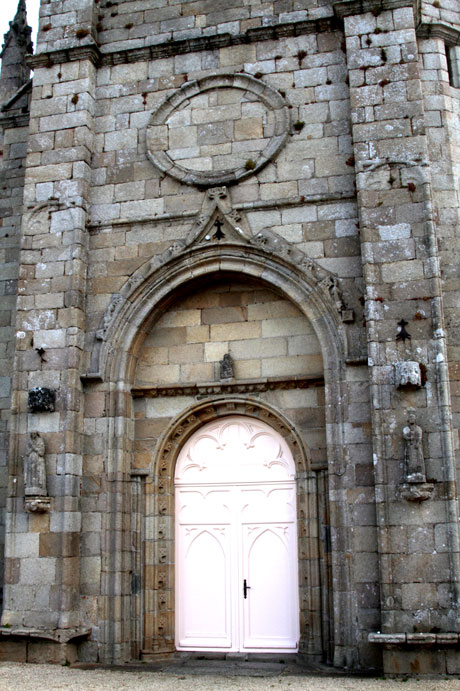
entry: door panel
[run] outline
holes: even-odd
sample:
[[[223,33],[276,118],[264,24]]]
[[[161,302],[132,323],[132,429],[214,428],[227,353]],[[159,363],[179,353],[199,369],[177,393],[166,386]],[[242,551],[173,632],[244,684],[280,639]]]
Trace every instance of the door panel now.
[[[231,647],[232,629],[231,555],[233,550],[230,543],[232,530],[229,508],[231,493],[228,488],[216,489],[205,488],[178,488],[176,492],[176,508],[178,516],[176,534],[177,545],[176,578],[181,585],[177,592],[177,609],[176,634],[178,647],[186,649],[208,648],[212,647],[218,649]]]
[[[197,524],[207,524],[211,525],[220,524],[230,524],[232,519],[232,509],[230,505],[232,501],[231,493],[228,487],[215,488],[205,487],[201,488],[197,487],[189,488],[180,487],[176,492],[179,500],[176,512],[180,525]]]
[[[228,649],[231,645],[231,631],[229,617],[229,587],[230,583],[228,559],[229,548],[226,544],[226,527],[210,528],[191,527],[193,528],[183,528],[184,558],[182,566],[188,577],[183,579],[182,600],[181,606],[182,618],[180,629],[180,644],[189,646],[193,645],[206,646],[211,645]]]
[[[264,423],[234,416],[205,426],[191,437],[179,455],[176,470],[176,641],[178,650],[277,651],[296,651],[299,636],[297,566],[296,493],[293,459],[283,439]],[[245,598],[243,592],[244,578],[249,586]]]
[[[295,523],[296,519],[295,510],[296,501],[295,486],[293,483],[285,484],[277,486],[268,483],[253,487],[242,487],[242,492],[241,523],[264,522],[268,523],[277,522],[286,522]]]
[[[296,586],[296,580],[292,574],[292,565],[293,527],[286,524],[277,524],[269,527],[262,525],[243,526],[243,546],[244,572],[247,576],[247,582],[250,588],[243,602],[244,636],[242,649],[297,649],[298,629],[293,615],[298,613],[294,605],[293,590]]]

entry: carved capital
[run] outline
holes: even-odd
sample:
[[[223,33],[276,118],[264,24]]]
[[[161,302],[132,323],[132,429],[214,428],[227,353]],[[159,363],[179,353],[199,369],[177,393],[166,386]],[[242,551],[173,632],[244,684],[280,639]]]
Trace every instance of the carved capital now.
[[[50,510],[51,501],[50,497],[36,496],[26,496],[24,503],[24,508],[26,512],[33,513],[42,513],[49,512]]]
[[[401,486],[401,496],[408,501],[415,502],[422,502],[427,500],[431,497],[434,487],[433,483],[422,482],[410,483],[409,481]]]

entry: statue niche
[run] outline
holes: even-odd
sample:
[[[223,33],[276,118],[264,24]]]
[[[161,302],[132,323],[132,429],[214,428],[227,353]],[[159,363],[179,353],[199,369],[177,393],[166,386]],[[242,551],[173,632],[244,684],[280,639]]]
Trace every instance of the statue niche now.
[[[411,409],[408,411],[407,424],[402,431],[402,435],[405,442],[404,463],[404,481],[401,490],[402,496],[409,501],[415,501],[419,502],[429,499],[434,487],[433,483],[427,483],[422,441],[423,435],[423,430],[416,422],[415,412]]]
[[[47,491],[46,480],[45,449],[45,442],[38,432],[31,432],[25,453],[23,458],[24,466],[24,482],[25,504],[25,510],[30,512],[45,511],[49,509],[50,501]]]
[[[408,416],[408,425],[404,427],[402,432],[405,443],[405,481],[408,483],[422,483],[426,482],[425,462],[424,459],[422,441],[423,432],[420,426],[416,425],[416,418],[413,411],[409,411]]]

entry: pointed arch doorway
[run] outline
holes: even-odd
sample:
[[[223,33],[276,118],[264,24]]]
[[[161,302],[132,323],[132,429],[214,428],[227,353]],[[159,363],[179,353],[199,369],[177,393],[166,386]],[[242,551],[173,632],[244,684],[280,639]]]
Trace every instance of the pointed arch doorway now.
[[[175,474],[176,540],[176,649],[181,650],[236,652],[297,652],[299,633],[298,573],[295,464],[288,446],[280,434],[264,422],[240,415],[235,415],[215,420],[201,427],[186,441],[178,456]]]

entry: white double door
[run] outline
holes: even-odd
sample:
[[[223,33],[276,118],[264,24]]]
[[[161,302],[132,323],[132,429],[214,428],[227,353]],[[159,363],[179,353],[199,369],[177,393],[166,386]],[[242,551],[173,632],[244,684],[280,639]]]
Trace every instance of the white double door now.
[[[176,646],[178,650],[293,652],[297,651],[299,632],[297,565],[296,496],[295,482],[292,478],[293,464],[287,448],[268,425],[235,416],[195,435],[179,457],[176,476]],[[235,475],[253,480],[260,474],[260,482],[231,482]],[[226,482],[198,482],[205,479],[216,480],[219,475]]]

